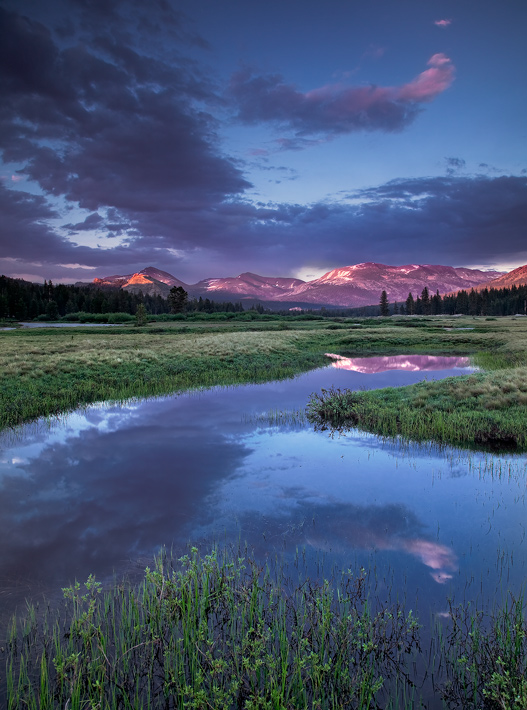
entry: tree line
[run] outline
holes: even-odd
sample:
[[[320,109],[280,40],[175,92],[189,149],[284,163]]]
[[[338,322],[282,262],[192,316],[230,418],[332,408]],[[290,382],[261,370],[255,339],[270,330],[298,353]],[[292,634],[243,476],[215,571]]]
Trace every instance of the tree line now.
[[[207,298],[189,299],[186,291],[182,307],[176,306],[168,299],[161,296],[130,292],[126,290],[109,287],[95,287],[88,285],[81,286],[62,284],[53,285],[52,280],[39,284],[0,275],[0,318],[13,318],[17,320],[26,320],[43,319],[53,320],[77,313],[102,314],[111,313],[125,313],[135,316],[139,306],[143,305],[148,314],[153,315],[175,312],[244,312],[242,303],[214,302]]]
[[[81,285],[53,284],[51,280],[39,284],[0,275],[0,318],[12,318],[18,320],[48,319],[52,320],[78,313],[100,314],[113,313],[124,313],[136,316],[138,308],[141,304],[148,315],[153,315],[184,312],[190,313],[195,312],[211,313],[226,312],[240,313],[245,311],[242,303],[218,302],[202,297],[190,299],[182,287],[173,287],[167,297],[131,292],[118,288]],[[437,290],[432,296],[426,286],[415,298],[411,292],[404,302],[389,303],[387,291],[382,292],[379,306],[381,315],[399,314],[404,315],[453,315],[457,314],[498,316],[513,315],[519,313],[527,315],[527,284],[503,289],[462,290],[454,294],[441,296]],[[268,312],[259,304],[250,307],[261,313]],[[337,313],[323,308],[321,313],[329,315]]]
[[[415,297],[410,292],[405,302],[389,304],[386,290],[382,292],[379,304],[380,314],[385,316],[393,314],[410,315],[454,315],[459,314],[477,316],[503,316],[519,314],[527,315],[527,285],[521,285],[501,289],[461,290],[454,294],[440,295],[438,290],[435,294],[430,295],[428,288],[424,287],[420,295]]]

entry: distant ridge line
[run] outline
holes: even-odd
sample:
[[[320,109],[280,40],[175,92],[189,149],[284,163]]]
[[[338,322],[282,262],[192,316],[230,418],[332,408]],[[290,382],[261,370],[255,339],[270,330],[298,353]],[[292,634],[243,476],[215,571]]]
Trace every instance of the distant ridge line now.
[[[187,284],[171,274],[151,266],[133,274],[107,276],[94,279],[93,285],[121,288],[133,292],[140,292],[166,297],[173,286],[180,286],[186,290],[191,298],[207,298],[214,301],[260,301],[279,304],[303,303],[303,307],[337,306],[350,308],[378,304],[381,292],[386,290],[389,302],[403,302],[411,291],[415,298],[427,287],[431,295],[438,291],[442,295],[462,290],[481,289],[488,287],[501,288],[500,283],[527,283],[527,265],[507,273],[494,270],[486,271],[461,267],[425,264],[411,264],[395,266],[372,262],[365,262],[331,269],[319,278],[307,281],[291,277],[261,276],[251,272],[245,272],[235,277],[213,278],[204,279],[194,284]]]

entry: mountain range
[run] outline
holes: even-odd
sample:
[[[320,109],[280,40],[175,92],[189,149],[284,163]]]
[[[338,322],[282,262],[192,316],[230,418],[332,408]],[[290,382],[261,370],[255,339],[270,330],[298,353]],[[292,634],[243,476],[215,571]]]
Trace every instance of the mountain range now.
[[[284,277],[267,277],[247,272],[235,277],[205,279],[195,284],[188,284],[168,273],[154,267],[148,267],[134,274],[108,276],[94,279],[93,286],[116,287],[130,291],[166,297],[172,287],[180,286],[186,290],[191,298],[208,298],[215,301],[257,301],[275,308],[301,307],[314,308],[325,306],[353,307],[378,304],[381,292],[385,289],[390,302],[406,300],[409,292],[418,297],[426,285],[431,295],[437,291],[442,295],[462,290],[508,287],[527,283],[527,265],[514,270],[509,273],[438,265],[417,265],[391,266],[378,263],[369,262],[333,269],[317,279],[309,281]]]

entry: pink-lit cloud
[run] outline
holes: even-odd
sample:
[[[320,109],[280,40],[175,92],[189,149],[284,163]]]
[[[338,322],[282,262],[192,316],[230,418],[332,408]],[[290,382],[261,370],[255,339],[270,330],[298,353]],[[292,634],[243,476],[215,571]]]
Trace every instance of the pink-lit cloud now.
[[[434,24],[439,27],[444,28],[448,27],[452,22],[452,20],[450,19],[443,19],[441,20],[435,20]]]
[[[245,123],[252,124],[268,122],[293,130],[297,137],[316,134],[327,136],[350,133],[361,130],[400,131],[410,123],[422,109],[421,104],[432,101],[453,83],[455,71],[453,63],[445,54],[437,53],[428,60],[428,68],[411,81],[400,86],[387,87],[377,86],[351,86],[340,83],[326,85],[304,93],[292,85],[286,84],[280,75],[256,75],[248,70],[240,71],[231,78],[230,93],[238,107],[238,119]]]
[[[408,84],[404,85],[399,91],[398,96],[399,100],[405,101],[426,102],[430,101],[448,88],[452,83],[454,79],[455,69],[450,59],[442,53],[438,53],[433,55],[428,62],[430,68],[421,73],[418,77]]]
[[[397,534],[383,532],[369,525],[364,525],[359,522],[352,522],[347,525],[346,538],[341,540],[342,550],[346,544],[357,548],[398,552],[403,552],[417,559],[430,569],[430,575],[436,583],[443,584],[453,578],[453,574],[458,570],[458,560],[454,551],[445,545],[418,536],[414,537],[401,536]],[[325,541],[309,536],[306,540],[310,545],[319,549],[327,549]],[[331,546],[335,549],[335,541]]]

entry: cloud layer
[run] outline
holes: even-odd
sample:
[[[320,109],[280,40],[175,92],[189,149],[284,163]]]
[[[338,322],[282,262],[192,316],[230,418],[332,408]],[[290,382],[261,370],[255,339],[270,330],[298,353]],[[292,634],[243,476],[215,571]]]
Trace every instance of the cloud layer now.
[[[146,14],[140,1],[53,0],[46,22],[0,7],[0,146],[7,169],[0,185],[0,255],[0,272],[72,278],[71,263],[97,268],[99,272],[128,272],[153,263],[188,282],[209,276],[226,276],[249,270],[271,275],[289,275],[302,267],[327,268],[376,259],[388,263],[496,263],[496,253],[515,262],[525,253],[523,225],[527,222],[526,177],[470,175],[463,157],[445,157],[446,177],[402,179],[359,191],[343,191],[330,200],[304,204],[258,200],[246,175],[252,165],[222,153],[220,118],[249,124],[270,125],[279,129],[277,144],[283,149],[302,148],[357,131],[398,132],[408,127],[422,109],[451,86],[456,70],[446,54],[433,53],[424,72],[400,86],[351,86],[340,82],[304,92],[279,76],[244,71],[232,76],[227,93],[191,56],[193,51],[208,46],[183,16],[163,0],[152,2]],[[295,169],[272,167],[293,179],[300,175]],[[252,153],[257,158],[266,152],[259,145]]]
[[[209,81],[189,62],[182,59],[165,63],[136,49],[131,39],[120,36],[110,21],[107,30],[91,36],[89,45],[76,35],[68,42],[60,42],[50,29],[37,21],[0,8],[0,126],[1,146],[4,162],[22,165],[23,174],[36,183],[44,193],[89,210],[110,209],[121,224],[127,224],[130,245],[139,235],[157,238],[167,233],[166,222],[177,221],[178,214],[211,209],[230,195],[242,193],[250,184],[232,160],[218,152],[215,120],[205,107],[219,101]],[[38,227],[38,216],[33,226],[34,241],[28,233],[25,242],[32,256],[53,262],[57,257],[57,243],[67,251],[67,245]],[[29,207],[25,220],[27,227],[34,213],[46,211],[44,200],[24,198]],[[3,197],[11,202],[9,214],[14,216],[22,198],[15,194]],[[90,223],[67,225],[75,230],[96,226],[94,216]],[[110,3],[105,11],[111,20],[120,3]],[[4,226],[1,239],[11,242],[13,233]],[[188,233],[181,245],[193,246],[193,236]],[[52,217],[49,207],[43,217]],[[79,22],[87,24],[81,12]],[[81,9],[87,4],[77,1]]]
[[[454,65],[446,55],[440,53],[432,56],[428,62],[428,68],[407,84],[395,87],[328,85],[304,93],[294,86],[286,83],[281,75],[256,75],[249,70],[240,71],[232,77],[229,92],[238,105],[238,118],[241,122],[249,124],[269,122],[293,130],[298,136],[317,135],[333,136],[362,130],[371,131],[400,131],[410,124],[422,109],[422,104],[432,101],[452,84],[455,72]]]
[[[170,252],[181,244],[191,244],[199,264],[199,277],[233,275],[249,269],[267,275],[284,275],[295,272],[299,265],[316,265],[329,268],[367,261],[396,264],[412,262],[454,265],[495,264],[498,253],[503,263],[527,259],[524,226],[527,222],[527,177],[448,176],[444,177],[400,180],[349,194],[350,202],[343,194],[339,203],[253,205],[236,199],[208,210],[181,212],[177,224],[172,224],[173,212],[154,214],[150,224],[148,214],[135,215],[144,233],[130,242],[107,250],[73,246],[68,240],[58,238],[42,221],[51,213],[42,198],[0,188],[0,200],[6,219],[4,225],[12,236],[6,256],[23,260],[31,253],[34,260],[51,263],[96,265],[100,270],[139,269],[151,263],[189,280],[181,266],[180,257]],[[164,219],[165,234],[161,238],[153,235]],[[84,223],[66,225],[73,231],[83,231]],[[92,214],[87,223],[99,221]]]

